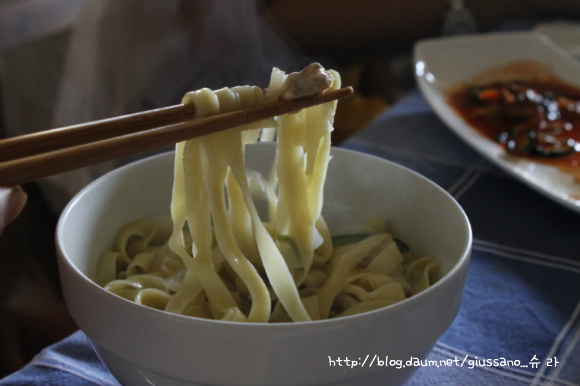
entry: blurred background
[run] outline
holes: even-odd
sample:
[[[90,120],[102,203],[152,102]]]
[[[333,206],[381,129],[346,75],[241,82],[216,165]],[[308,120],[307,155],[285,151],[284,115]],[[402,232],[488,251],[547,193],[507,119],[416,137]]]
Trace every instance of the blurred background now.
[[[448,4],[447,0],[371,1],[335,1],[330,9],[325,1],[303,0],[230,1],[226,0],[0,0],[0,138],[17,135],[179,103],[184,92],[204,87],[217,88],[246,84],[267,85],[271,68],[276,66],[288,72],[299,70],[314,60],[340,72],[345,85],[354,86],[355,96],[339,103],[332,143],[337,145],[369,123],[415,86],[411,60],[413,44],[419,39],[440,35]],[[23,186],[28,195],[28,203],[20,217],[5,230],[0,243],[0,378],[20,368],[45,346],[66,337],[76,329],[64,306],[60,293],[53,237],[58,215],[68,199],[88,182],[129,159],[88,168]],[[580,0],[539,1],[533,0],[473,0],[468,3],[474,14],[480,31],[529,27],[539,20],[554,18],[580,18]]]

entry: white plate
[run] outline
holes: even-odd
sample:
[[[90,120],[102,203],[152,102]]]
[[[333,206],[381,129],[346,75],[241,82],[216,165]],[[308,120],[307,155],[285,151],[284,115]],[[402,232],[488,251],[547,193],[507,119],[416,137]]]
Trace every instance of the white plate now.
[[[561,172],[557,168],[526,160],[508,155],[500,145],[478,133],[459,116],[446,101],[446,93],[452,88],[491,68],[521,60],[532,60],[550,68],[551,72],[568,83],[580,88],[580,63],[560,47],[555,46],[544,34],[533,32],[501,33],[434,39],[421,41],[416,44],[414,51],[415,74],[420,90],[437,115],[464,141],[501,168],[531,187],[569,208],[580,213],[580,183],[574,181],[571,175]]]
[[[580,22],[566,21],[561,21],[559,21],[544,23],[540,23],[536,25],[535,30],[544,34],[556,44],[578,59],[580,59]]]

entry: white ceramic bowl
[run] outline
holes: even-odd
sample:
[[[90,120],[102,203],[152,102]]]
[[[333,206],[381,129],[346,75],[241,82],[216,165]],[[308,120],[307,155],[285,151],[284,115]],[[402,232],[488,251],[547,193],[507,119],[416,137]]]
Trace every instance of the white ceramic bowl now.
[[[72,200],[61,216],[56,233],[60,273],[65,300],[75,321],[91,340],[98,355],[121,384],[129,386],[242,385],[401,385],[418,368],[379,366],[377,359],[402,360],[426,357],[437,340],[452,322],[460,306],[470,256],[472,239],[470,226],[465,214],[453,198],[429,180],[405,168],[381,159],[342,149],[334,148],[325,189],[324,215],[333,233],[350,230],[370,217],[383,215],[392,221],[394,233],[419,254],[431,254],[440,261],[442,277],[436,284],[416,296],[386,308],[355,316],[325,321],[265,325],[211,321],[175,315],[137,305],[107,292],[92,281],[98,256],[121,226],[132,220],[152,216],[168,214],[173,175],[173,153],[165,154],[140,161],[111,172],[89,185]],[[274,154],[274,146],[266,143],[247,147],[247,167],[263,171],[269,170]]]

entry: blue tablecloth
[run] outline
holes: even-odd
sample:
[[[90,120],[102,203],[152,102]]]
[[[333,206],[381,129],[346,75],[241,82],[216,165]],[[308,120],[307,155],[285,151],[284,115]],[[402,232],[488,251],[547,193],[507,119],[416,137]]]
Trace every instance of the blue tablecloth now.
[[[437,343],[428,360],[457,359],[457,365],[444,368],[423,366],[408,382],[408,386],[435,385],[580,385],[580,215],[548,199],[501,171],[462,142],[435,116],[419,92],[415,92],[349,141],[345,146],[392,160],[415,170],[436,182],[454,196],[464,209],[471,223],[474,236],[473,253],[461,309],[455,321]]]
[[[433,113],[419,92],[415,91],[343,145],[347,147],[389,159],[416,170],[448,190],[464,208],[471,222],[474,234],[473,254],[462,306],[456,320],[437,343],[427,361],[408,382],[407,386],[430,385],[546,385],[565,386],[580,385],[580,216],[539,194],[499,170],[460,141]],[[0,385],[70,385],[81,386],[118,384],[99,361],[82,331],[43,351],[24,369],[0,381]],[[439,367],[431,365],[446,359],[451,359],[453,366]]]

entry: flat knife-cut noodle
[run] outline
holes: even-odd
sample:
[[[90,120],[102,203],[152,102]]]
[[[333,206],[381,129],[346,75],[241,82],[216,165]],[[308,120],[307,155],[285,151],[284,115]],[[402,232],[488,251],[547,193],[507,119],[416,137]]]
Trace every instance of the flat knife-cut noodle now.
[[[322,216],[323,190],[330,157],[331,137],[336,101],[233,129],[178,143],[175,150],[174,183],[169,217],[140,220],[126,225],[117,234],[112,248],[103,251],[97,271],[97,282],[113,293],[145,306],[189,316],[239,322],[302,322],[357,314],[390,305],[424,290],[436,281],[438,264],[432,257],[415,258],[406,246],[388,232],[385,221],[370,220],[364,232],[332,237]],[[270,84],[265,93],[260,88],[247,86],[215,90],[203,89],[185,94],[182,102],[195,104],[197,118],[275,100],[280,97],[290,98],[341,87],[338,72],[322,69],[316,62],[301,72],[288,75],[278,69],[273,69]],[[276,166],[268,177],[245,169],[244,162],[245,145],[272,136],[273,132],[277,138]],[[260,217],[254,200],[257,193],[268,202],[267,220]]]

